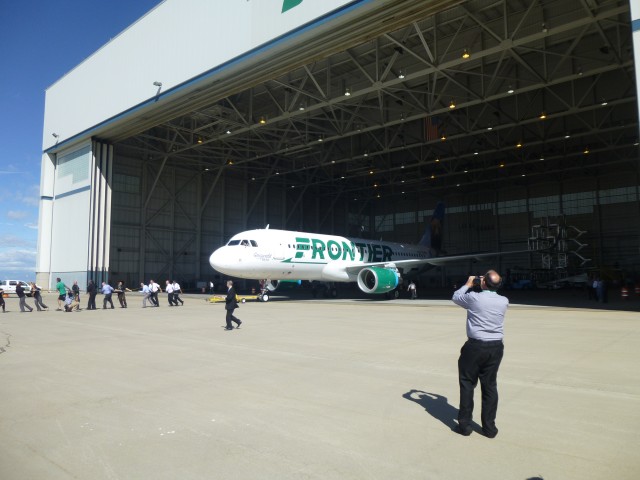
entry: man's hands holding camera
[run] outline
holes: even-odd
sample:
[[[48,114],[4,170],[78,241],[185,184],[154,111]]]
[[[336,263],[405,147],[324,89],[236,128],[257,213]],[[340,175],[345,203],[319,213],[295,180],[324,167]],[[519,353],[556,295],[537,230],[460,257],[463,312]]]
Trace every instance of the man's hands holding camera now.
[[[483,281],[484,276],[469,276],[465,286],[470,289],[476,287],[478,288],[482,288],[482,279]]]

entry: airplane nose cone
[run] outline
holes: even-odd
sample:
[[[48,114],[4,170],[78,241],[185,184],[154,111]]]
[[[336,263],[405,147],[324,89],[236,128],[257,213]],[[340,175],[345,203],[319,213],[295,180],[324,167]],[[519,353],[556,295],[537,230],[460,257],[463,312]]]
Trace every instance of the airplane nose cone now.
[[[219,271],[223,270],[226,265],[224,252],[222,247],[216,250],[212,253],[209,259],[210,264],[214,269]]]

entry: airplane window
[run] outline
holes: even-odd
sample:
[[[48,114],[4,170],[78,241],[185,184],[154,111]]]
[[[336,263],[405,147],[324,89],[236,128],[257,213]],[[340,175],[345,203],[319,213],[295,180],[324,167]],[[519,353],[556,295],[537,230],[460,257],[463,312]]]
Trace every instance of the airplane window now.
[[[233,246],[238,245],[240,244],[240,240],[230,240],[227,245],[229,246]]]
[[[246,240],[242,240],[241,243],[241,245],[245,246],[249,246],[249,242]]]
[[[258,247],[258,245],[256,241],[254,240],[250,240],[251,244],[251,246],[256,247]]]

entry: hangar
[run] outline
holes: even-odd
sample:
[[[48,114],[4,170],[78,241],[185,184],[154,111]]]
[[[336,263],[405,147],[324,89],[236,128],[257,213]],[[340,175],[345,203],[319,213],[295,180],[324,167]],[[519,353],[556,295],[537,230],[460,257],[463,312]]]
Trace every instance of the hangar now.
[[[201,0],[165,0],[54,84],[46,91],[37,267],[37,283],[51,286],[59,276],[67,283],[124,279],[130,286],[149,279],[177,278],[187,287],[213,278],[208,255],[237,231],[264,226],[416,243],[437,200],[447,203],[444,242],[446,252],[525,250],[533,231],[566,231],[565,257],[548,259],[547,269],[607,268],[640,271],[640,189],[638,107],[634,45],[640,11],[627,0],[324,0],[239,0],[224,3]],[[539,253],[500,257],[498,269],[538,269]],[[485,265],[448,266],[430,275],[434,285]]]

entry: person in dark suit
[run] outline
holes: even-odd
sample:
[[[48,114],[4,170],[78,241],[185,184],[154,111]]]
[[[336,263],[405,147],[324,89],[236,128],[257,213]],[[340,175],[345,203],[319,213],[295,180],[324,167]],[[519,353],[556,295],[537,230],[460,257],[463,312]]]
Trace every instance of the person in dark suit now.
[[[96,310],[96,303],[95,301],[97,293],[97,287],[93,280],[89,280],[87,287],[87,292],[89,296],[89,298],[87,306],[87,310]]]
[[[237,318],[233,314],[234,310],[239,307],[236,298],[236,294],[234,286],[233,288],[233,283],[230,279],[227,283],[228,292],[225,300],[226,318],[226,325],[225,330],[233,330],[232,322],[235,322],[237,325],[238,329],[243,322]]]

